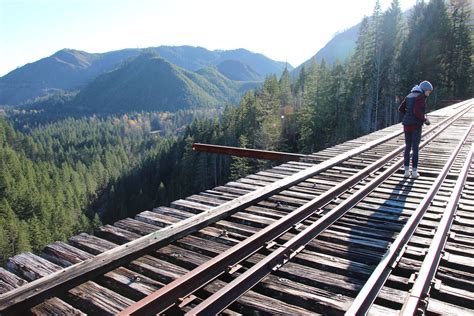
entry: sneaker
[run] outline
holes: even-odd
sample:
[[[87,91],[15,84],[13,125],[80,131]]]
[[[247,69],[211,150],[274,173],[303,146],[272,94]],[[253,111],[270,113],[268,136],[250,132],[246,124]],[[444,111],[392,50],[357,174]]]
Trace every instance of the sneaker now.
[[[407,170],[405,170],[404,175],[405,178],[408,178],[410,175],[409,171]]]
[[[413,169],[412,172],[412,178],[416,178],[415,179],[419,177],[420,175],[416,169]]]

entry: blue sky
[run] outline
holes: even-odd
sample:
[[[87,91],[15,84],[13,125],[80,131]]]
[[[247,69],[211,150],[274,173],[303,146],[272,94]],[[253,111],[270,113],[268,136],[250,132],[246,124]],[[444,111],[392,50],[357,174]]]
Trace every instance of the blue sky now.
[[[0,77],[25,64],[48,56],[63,48],[79,49],[92,53],[97,53],[126,48],[140,48],[164,45],[188,45],[205,47],[210,50],[244,48],[254,52],[261,53],[275,60],[287,61],[295,67],[311,57],[331,39],[336,32],[346,29],[360,22],[364,15],[371,15],[376,1],[356,0],[200,0],[39,0],[0,0]],[[415,4],[416,0],[400,0],[402,10],[406,10]],[[389,7],[391,0],[380,0],[383,11]]]

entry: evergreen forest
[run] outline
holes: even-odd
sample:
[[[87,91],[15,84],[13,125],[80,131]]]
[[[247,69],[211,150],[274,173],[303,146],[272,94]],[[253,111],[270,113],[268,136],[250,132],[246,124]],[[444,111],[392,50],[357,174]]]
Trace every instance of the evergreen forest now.
[[[371,16],[362,21],[355,51],[347,61],[330,64],[324,61],[303,67],[296,73],[285,70],[281,76],[268,75],[261,86],[244,94],[238,105],[222,104],[218,110],[207,107],[170,112],[140,112],[51,119],[48,112],[8,109],[0,117],[0,262],[4,263],[12,255],[26,251],[40,251],[46,244],[67,238],[82,231],[91,232],[98,226],[162,205],[167,205],[172,201],[222,184],[271,166],[268,161],[192,152],[193,142],[291,152],[311,153],[399,122],[398,105],[413,86],[428,79],[435,88],[428,100],[429,111],[453,102],[470,98],[474,95],[473,36],[471,5],[468,0],[442,0],[420,1],[403,17],[398,1],[394,0],[388,10],[382,13],[378,0]]]

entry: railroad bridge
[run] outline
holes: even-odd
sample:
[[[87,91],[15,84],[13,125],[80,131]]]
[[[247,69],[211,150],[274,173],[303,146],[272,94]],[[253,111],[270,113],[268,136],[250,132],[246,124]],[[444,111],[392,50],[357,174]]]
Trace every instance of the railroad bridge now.
[[[0,268],[0,314],[121,314],[146,315],[159,313],[170,314],[289,314],[293,315],[336,314],[356,315],[371,314],[474,314],[474,195],[473,144],[474,98],[430,113],[431,126],[424,126],[420,154],[420,178],[403,178],[402,160],[404,145],[402,127],[398,124],[324,150],[174,202],[168,207],[159,207],[99,228],[93,235],[83,233],[70,238],[68,242],[59,242],[46,246],[40,254],[24,253],[10,258],[5,268]]]

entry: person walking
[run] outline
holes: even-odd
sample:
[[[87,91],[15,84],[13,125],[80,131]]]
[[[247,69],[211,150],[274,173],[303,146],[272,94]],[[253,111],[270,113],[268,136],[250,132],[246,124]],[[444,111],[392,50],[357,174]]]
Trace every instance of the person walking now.
[[[409,169],[410,161],[410,152],[412,152],[412,169],[411,176],[417,179],[420,175],[418,171],[418,160],[419,146],[421,138],[422,128],[423,124],[429,125],[430,122],[426,115],[426,100],[433,90],[433,87],[431,83],[427,81],[422,81],[420,84],[413,87],[410,92],[401,103],[398,110],[403,114],[403,118],[402,122],[404,129],[405,140],[404,163],[404,177],[409,177],[410,175]]]

